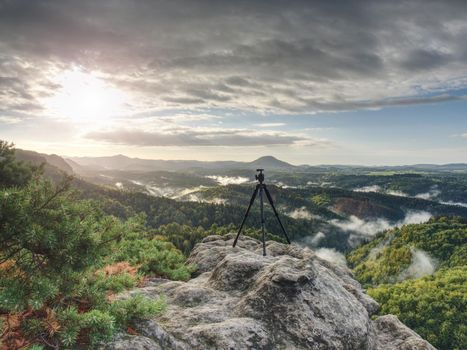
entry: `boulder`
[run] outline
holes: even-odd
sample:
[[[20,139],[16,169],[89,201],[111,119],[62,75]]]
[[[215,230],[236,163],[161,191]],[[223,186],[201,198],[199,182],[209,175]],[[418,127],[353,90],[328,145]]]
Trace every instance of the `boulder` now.
[[[422,339],[421,339],[419,335],[409,328],[404,325],[395,315],[386,315],[377,318],[374,323],[377,331],[377,344],[379,349],[396,350],[418,350],[431,349],[435,350],[435,348]]]
[[[372,320],[371,316],[378,311],[379,305],[363,291],[359,283],[353,279],[350,270],[320,259],[312,250],[294,244],[286,245],[271,241],[267,242],[267,256],[262,256],[261,241],[243,236],[237,246],[232,249],[233,235],[207,237],[193,249],[188,261],[198,267],[198,276],[186,282],[176,282],[164,280],[153,280],[144,287],[122,294],[121,299],[139,292],[153,299],[164,295],[168,304],[167,311],[152,320],[138,323],[139,336],[118,336],[113,342],[106,344],[104,349],[156,349],[158,345],[163,349],[372,349],[434,349],[431,345],[405,326],[394,316],[388,315]]]

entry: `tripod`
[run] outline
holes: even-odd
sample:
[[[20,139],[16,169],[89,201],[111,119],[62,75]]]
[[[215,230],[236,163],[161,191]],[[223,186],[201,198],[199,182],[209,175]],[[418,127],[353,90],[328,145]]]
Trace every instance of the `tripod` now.
[[[263,256],[266,256],[265,233],[265,222],[264,218],[263,201],[263,192],[265,193],[269,202],[278,221],[282,231],[286,239],[288,244],[290,244],[290,241],[286,231],[280,219],[277,211],[274,205],[273,200],[265,183],[263,183],[265,177],[263,173],[264,169],[257,169],[258,174],[255,175],[255,178],[258,182],[250,200],[250,202],[243,219],[239,229],[236,237],[233,243],[233,247],[235,247],[251,208],[259,191],[260,202],[261,224],[262,235],[263,251]]]

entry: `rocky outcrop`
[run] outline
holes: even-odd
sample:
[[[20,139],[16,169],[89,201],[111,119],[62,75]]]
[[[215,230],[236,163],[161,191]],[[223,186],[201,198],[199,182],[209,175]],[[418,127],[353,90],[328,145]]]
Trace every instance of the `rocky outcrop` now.
[[[377,318],[374,322],[376,331],[378,348],[388,350],[404,350],[427,349],[435,349],[430,345],[411,329],[407,327],[394,315],[386,315]]]
[[[363,292],[360,285],[352,278],[349,270],[334,265],[317,257],[312,250],[294,245],[286,245],[271,241],[267,243],[268,256],[263,257],[260,242],[243,236],[236,248],[232,248],[232,236],[209,236],[195,247],[188,261],[198,266],[198,276],[187,282],[159,280],[152,281],[146,287],[123,294],[122,299],[138,292],[155,299],[164,294],[168,304],[166,312],[153,320],[140,323],[137,328],[140,336],[121,335],[112,342],[105,345],[104,349],[370,349],[435,349],[405,326],[394,316],[382,316],[373,321],[371,317],[378,309],[378,304]]]

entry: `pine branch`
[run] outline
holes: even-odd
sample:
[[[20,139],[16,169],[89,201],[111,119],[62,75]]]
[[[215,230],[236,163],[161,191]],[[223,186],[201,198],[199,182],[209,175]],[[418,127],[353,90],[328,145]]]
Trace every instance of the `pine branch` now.
[[[66,177],[65,178],[60,186],[57,186],[56,191],[38,208],[34,211],[39,211],[43,209],[48,205],[56,198],[61,194],[65,192],[69,189],[70,184],[73,179],[73,175],[72,177],[71,175]]]

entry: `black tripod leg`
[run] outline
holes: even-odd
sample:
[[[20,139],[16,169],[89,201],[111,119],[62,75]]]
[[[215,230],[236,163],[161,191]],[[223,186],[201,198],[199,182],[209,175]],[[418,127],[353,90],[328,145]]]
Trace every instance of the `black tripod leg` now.
[[[249,214],[249,212],[254,201],[257,195],[259,189],[259,185],[257,185],[253,193],[248,207],[246,211],[240,227],[238,231],[237,235],[233,243],[233,247],[235,247],[237,243],[239,237],[243,228],[245,222]]]
[[[261,187],[259,191],[260,199],[260,204],[261,222],[262,237],[263,249],[263,256],[266,256],[265,236],[265,228],[264,211],[263,206],[264,208],[263,199],[263,187]]]
[[[264,189],[266,193],[267,197],[275,215],[279,223],[283,233],[289,245],[290,243],[290,241],[287,233],[280,219],[277,211],[274,205],[273,200],[270,194],[268,189],[267,189],[266,185],[264,185]]]

